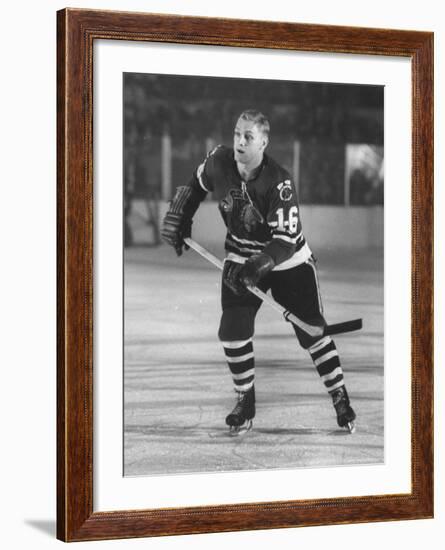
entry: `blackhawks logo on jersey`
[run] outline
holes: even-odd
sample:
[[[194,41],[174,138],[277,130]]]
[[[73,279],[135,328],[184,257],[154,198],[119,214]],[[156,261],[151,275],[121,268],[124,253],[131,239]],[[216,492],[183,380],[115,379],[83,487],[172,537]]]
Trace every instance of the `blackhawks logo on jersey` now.
[[[280,199],[283,201],[289,201],[292,197],[292,189],[291,182],[290,180],[286,180],[283,182],[279,183],[277,187],[280,193]]]

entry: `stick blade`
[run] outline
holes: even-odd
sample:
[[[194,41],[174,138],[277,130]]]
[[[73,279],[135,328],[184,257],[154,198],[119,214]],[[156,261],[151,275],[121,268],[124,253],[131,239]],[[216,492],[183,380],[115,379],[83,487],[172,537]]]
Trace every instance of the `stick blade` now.
[[[363,320],[361,318],[334,324],[328,325],[325,327],[324,334],[327,335],[331,335],[349,332],[356,331],[362,329],[363,325]]]

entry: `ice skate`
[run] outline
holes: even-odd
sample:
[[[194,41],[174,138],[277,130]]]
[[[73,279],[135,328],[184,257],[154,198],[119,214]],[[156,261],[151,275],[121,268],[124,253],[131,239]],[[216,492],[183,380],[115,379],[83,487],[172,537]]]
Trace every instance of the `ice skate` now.
[[[237,402],[233,410],[226,418],[226,423],[230,429],[230,435],[236,436],[251,430],[253,424],[252,420],[255,415],[255,394],[254,385],[250,389],[245,392],[237,392]]]
[[[356,428],[355,423],[356,415],[353,409],[351,408],[349,398],[345,386],[342,386],[330,394],[332,395],[333,403],[337,414],[337,422],[340,427],[345,428],[352,434]]]

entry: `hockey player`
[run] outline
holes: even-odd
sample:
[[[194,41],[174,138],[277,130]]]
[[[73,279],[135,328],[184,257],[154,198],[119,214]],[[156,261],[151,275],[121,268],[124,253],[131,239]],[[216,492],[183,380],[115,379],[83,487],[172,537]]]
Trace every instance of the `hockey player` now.
[[[255,413],[255,373],[253,343],[255,317],[261,305],[261,300],[247,290],[246,285],[254,285],[266,292],[270,289],[275,300],[281,305],[309,324],[325,326],[315,263],[310,249],[303,234],[296,193],[290,174],[265,153],[269,138],[270,127],[267,118],[259,111],[247,110],[239,116],[234,132],[233,148],[218,145],[197,169],[188,184],[178,188],[164,219],[161,233],[164,240],[175,248],[177,255],[181,255],[185,245],[183,238],[190,236],[193,217],[200,203],[210,191],[220,199],[219,208],[227,229],[225,244],[226,255],[223,272],[221,290],[222,313],[219,329],[219,335],[237,394],[237,402],[234,409],[226,418],[226,423],[235,434],[251,429]],[[308,350],[316,369],[332,399],[336,411],[338,426],[354,431],[355,413],[351,407],[335,343],[330,336],[314,338],[292,325],[301,346]]]

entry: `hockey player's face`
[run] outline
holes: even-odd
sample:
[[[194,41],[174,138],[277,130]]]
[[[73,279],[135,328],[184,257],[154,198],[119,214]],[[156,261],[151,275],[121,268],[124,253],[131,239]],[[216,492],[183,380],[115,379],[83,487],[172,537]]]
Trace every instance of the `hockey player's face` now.
[[[267,145],[267,137],[255,123],[249,120],[239,119],[235,127],[234,134],[234,156],[236,161],[242,164],[253,166],[260,164],[262,160],[264,150]]]

